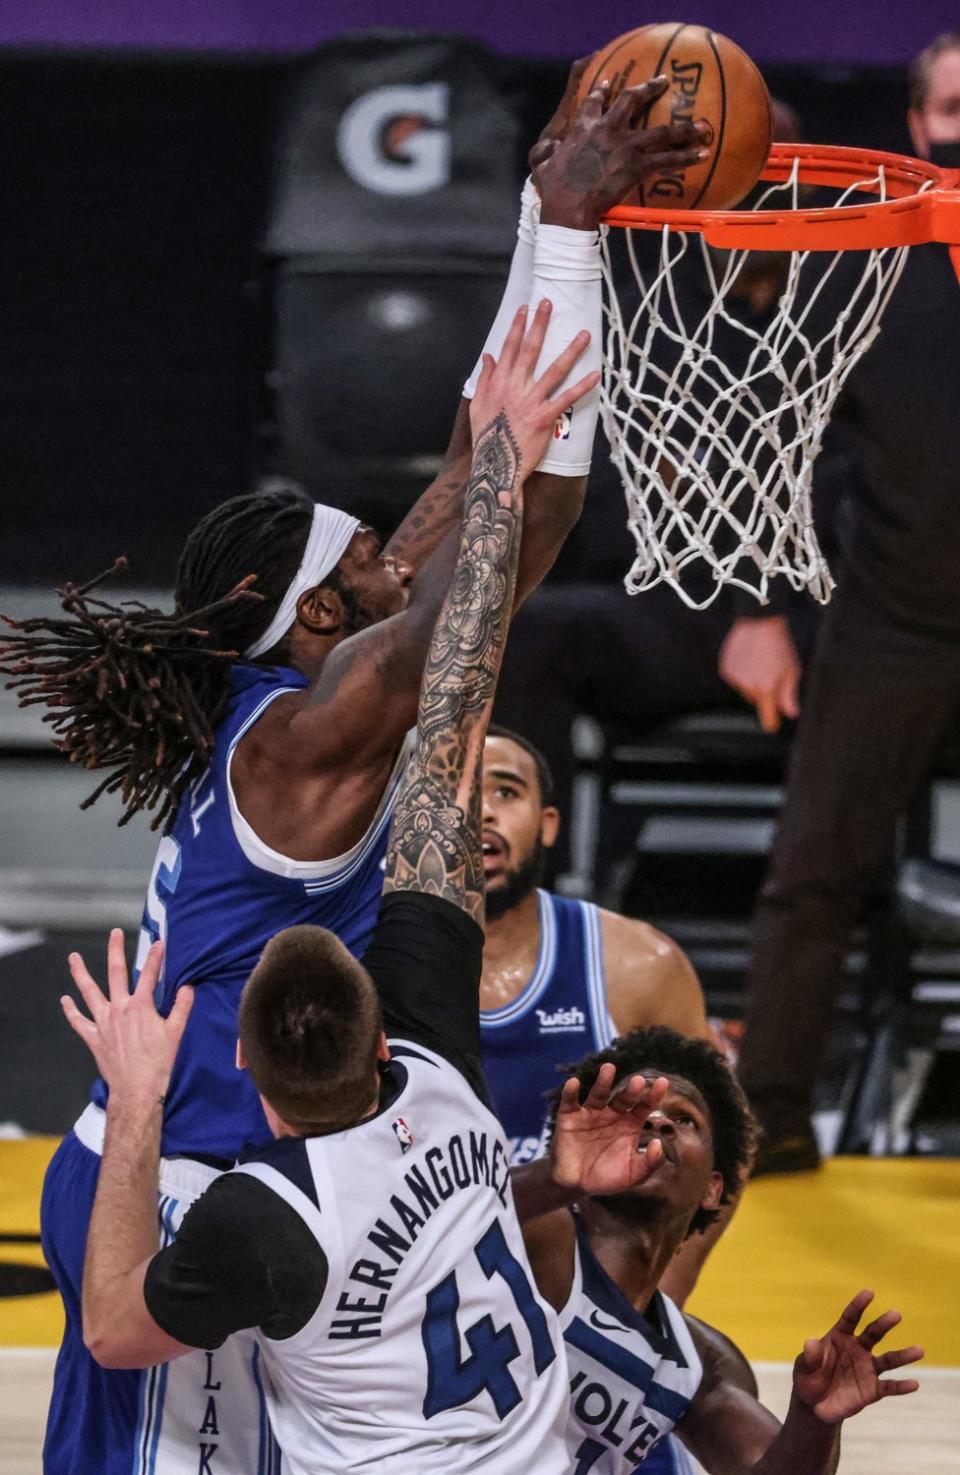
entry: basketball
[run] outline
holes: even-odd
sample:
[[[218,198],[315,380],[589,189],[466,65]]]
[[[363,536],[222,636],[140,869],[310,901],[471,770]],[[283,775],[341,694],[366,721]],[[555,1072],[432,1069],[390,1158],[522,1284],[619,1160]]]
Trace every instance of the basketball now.
[[[704,121],[711,127],[703,142],[711,152],[703,163],[650,177],[625,203],[676,209],[730,209],[743,199],[755,184],[766,161],[771,143],[771,102],[767,87],[756,65],[735,43],[703,26],[671,23],[645,25],[622,35],[598,52],[585,72],[578,91],[580,102],[602,80],[610,81],[614,99],[625,86],[635,86],[663,73],[669,80],[668,90],[649,107],[642,120],[644,126]]]

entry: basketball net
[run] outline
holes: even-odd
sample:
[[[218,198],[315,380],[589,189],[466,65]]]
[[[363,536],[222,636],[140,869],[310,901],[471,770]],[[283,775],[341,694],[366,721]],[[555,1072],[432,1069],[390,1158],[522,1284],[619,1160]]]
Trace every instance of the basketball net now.
[[[852,369],[878,335],[881,316],[906,262],[907,244],[888,245],[860,252],[797,250],[772,253],[712,247],[704,236],[662,224],[657,238],[647,229],[604,230],[605,344],[601,413],[612,459],[623,483],[636,554],[624,584],[634,594],[667,582],[691,608],[705,608],[730,584],[767,601],[769,581],[778,576],[826,603],[834,585],[812,524],[811,489],[813,469],[835,402]],[[776,271],[779,296],[758,327],[743,303],[744,284],[756,268]],[[753,209],[798,210],[803,202],[801,170],[796,159],[788,178],[763,188]],[[888,199],[883,165],[843,190],[831,208],[849,205],[851,195]],[[688,290],[696,276],[702,301]]]

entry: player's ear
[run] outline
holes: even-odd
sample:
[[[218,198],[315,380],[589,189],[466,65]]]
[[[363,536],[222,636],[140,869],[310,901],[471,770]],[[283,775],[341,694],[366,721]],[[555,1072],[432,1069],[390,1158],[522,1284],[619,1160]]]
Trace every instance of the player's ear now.
[[[381,1030],[377,1053],[377,1059],[382,1062],[387,1062],[390,1058],[390,1053],[385,1033]]]
[[[715,1169],[711,1174],[707,1189],[701,1201],[701,1208],[707,1210],[717,1210],[720,1206],[724,1188],[724,1180],[722,1174]]]
[[[560,826],[560,817],[559,810],[553,806],[547,806],[542,811],[541,815],[540,836],[542,844],[548,849],[554,846],[558,837]]]
[[[328,586],[317,586],[307,591],[300,597],[297,607],[297,619],[311,635],[334,635],[341,629],[344,618],[343,602],[337,591]]]
[[[236,1042],[235,1058],[236,1068],[239,1070],[246,1070],[246,1062],[241,1042],[239,1037]]]

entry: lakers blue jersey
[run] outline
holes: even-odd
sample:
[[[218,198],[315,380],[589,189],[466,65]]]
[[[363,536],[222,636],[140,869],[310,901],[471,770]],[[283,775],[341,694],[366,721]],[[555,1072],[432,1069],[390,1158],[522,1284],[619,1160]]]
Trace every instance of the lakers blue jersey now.
[[[231,699],[218,731],[209,766],[184,796],[171,832],[160,841],[145,904],[137,962],[139,968],[153,940],[165,941],[165,959],[157,996],[158,1009],[166,1015],[180,985],[196,985],[195,999],[167,1095],[162,1143],[163,1155],[201,1153],[234,1160],[245,1144],[266,1144],[271,1138],[257,1096],[246,1074],[235,1066],[238,1003],[242,988],[269,938],[286,926],[307,923],[329,928],[358,956],[364,952],[377,918],[390,816],[400,777],[399,759],[374,820],[363,838],[349,853],[325,862],[295,862],[267,848],[238,812],[229,778],[230,757],[239,741],[277,696],[306,687],[306,678],[294,670],[237,665],[233,671]],[[103,1104],[107,1088],[98,1081],[93,1098]]]
[[[563,1080],[562,1069],[591,1051],[609,1046],[616,1032],[607,1012],[600,917],[597,907],[539,890],[538,894],[541,938],[538,957],[530,979],[517,997],[496,1010],[480,1012],[484,1068],[493,1104],[505,1128],[513,1163],[523,1162],[540,1155],[546,1116],[546,1095]]]

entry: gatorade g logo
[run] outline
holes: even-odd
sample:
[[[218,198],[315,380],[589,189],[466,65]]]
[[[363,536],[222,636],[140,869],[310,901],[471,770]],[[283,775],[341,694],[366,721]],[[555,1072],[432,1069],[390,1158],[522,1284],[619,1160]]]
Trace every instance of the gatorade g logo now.
[[[337,152],[346,171],[356,183],[372,191],[392,196],[417,195],[439,188],[448,182],[450,175],[450,135],[446,125],[449,115],[449,89],[446,83],[427,83],[418,85],[381,87],[359,97],[345,110],[337,133]]]

